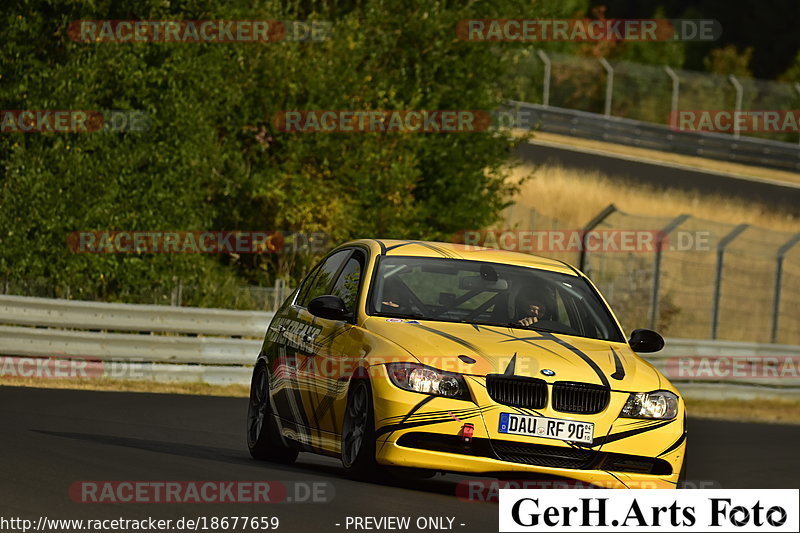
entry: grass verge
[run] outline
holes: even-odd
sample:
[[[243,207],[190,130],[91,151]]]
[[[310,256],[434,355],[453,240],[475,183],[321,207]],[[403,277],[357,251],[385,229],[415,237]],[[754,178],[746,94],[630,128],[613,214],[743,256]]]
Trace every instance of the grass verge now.
[[[745,401],[741,400],[718,400],[696,399],[686,397],[687,410],[690,417],[699,418],[707,418],[743,422],[771,423],[780,424],[800,424],[800,398],[792,399],[761,399]]]
[[[734,197],[726,194],[664,188],[629,181],[597,171],[576,170],[558,165],[544,164],[537,167],[521,165],[511,170],[512,180],[526,178],[500,226],[522,230],[579,230],[612,202],[621,212],[608,218],[608,224],[619,229],[660,229],[678,215],[689,214],[693,217],[680,225],[684,233],[710,236],[706,247],[683,252],[667,252],[662,264],[661,307],[656,327],[662,334],[691,338],[704,338],[710,330],[712,291],[716,258],[713,248],[718,239],[743,222],[751,225],[730,248],[725,260],[725,289],[722,293],[719,338],[737,341],[770,342],[775,259],[779,247],[800,230],[800,218],[795,211],[783,210],[767,203]],[[649,314],[649,295],[653,261],[647,254],[611,254],[598,255],[594,264],[594,279],[611,301],[617,315],[627,329],[642,327],[641,317]],[[797,344],[800,319],[789,313],[783,313],[778,338],[780,344]],[[579,252],[574,248],[569,250],[547,249],[535,253],[577,265],[580,259]],[[784,275],[788,280],[797,275],[799,251],[795,250],[787,256]],[[791,283],[785,283],[782,309],[796,308],[798,296],[790,290]],[[742,305],[748,307],[750,319],[743,325],[735,316]]]
[[[513,200],[521,218],[515,221],[525,230],[528,219],[518,208],[533,208],[540,214],[559,221],[562,228],[581,228],[608,205],[613,203],[622,211],[634,214],[651,214],[666,217],[689,213],[695,217],[731,224],[746,223],[768,229],[780,231],[800,231],[800,221],[795,213],[781,211],[769,204],[746,200],[722,193],[713,194],[677,189],[657,189],[651,186],[614,177],[599,171],[588,171],[566,168],[559,165],[542,165],[538,167],[523,164],[512,171],[513,179],[530,176]]]

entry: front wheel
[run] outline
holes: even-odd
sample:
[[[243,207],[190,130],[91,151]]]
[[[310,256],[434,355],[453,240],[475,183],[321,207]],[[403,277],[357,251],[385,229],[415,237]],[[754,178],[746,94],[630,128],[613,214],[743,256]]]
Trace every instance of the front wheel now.
[[[349,475],[359,479],[369,479],[377,473],[378,466],[375,457],[376,452],[374,422],[374,413],[371,390],[368,379],[364,378],[354,378],[349,391],[342,429],[341,457],[344,468]]]
[[[247,441],[250,454],[254,459],[288,464],[294,462],[298,455],[298,450],[284,446],[279,434],[277,424],[270,405],[269,383],[266,363],[259,362],[254,371],[251,385],[247,424]]]

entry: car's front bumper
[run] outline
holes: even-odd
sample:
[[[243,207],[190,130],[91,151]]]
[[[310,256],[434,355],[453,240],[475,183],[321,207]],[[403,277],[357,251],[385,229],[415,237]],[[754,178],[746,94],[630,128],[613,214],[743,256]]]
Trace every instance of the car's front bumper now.
[[[646,420],[618,419],[617,415],[627,396],[626,392],[612,395],[612,402],[604,412],[596,415],[571,415],[548,410],[540,411],[543,416],[594,422],[596,429],[592,446],[573,446],[558,440],[503,434],[496,432],[498,413],[512,409],[495,403],[480,384],[480,378],[471,378],[470,387],[475,403],[425,395],[401,390],[392,384],[383,370],[373,367],[372,380],[376,420],[376,456],[379,463],[388,465],[487,475],[500,473],[517,474],[522,478],[538,476],[553,476],[572,479],[606,488],[675,488],[684,458],[686,446],[683,419],[683,402],[677,418],[669,422]],[[534,457],[525,454],[531,447],[545,454],[552,452],[577,459],[553,460],[540,454]],[[655,464],[650,473],[641,473],[628,468],[638,460]],[[466,443],[461,434],[465,424],[472,424],[472,440]],[[496,453],[503,446],[512,449],[506,453]],[[633,460],[622,467],[618,464],[626,458]]]
[[[489,475],[519,473],[521,479],[539,476],[552,476],[571,479],[601,488],[676,488],[678,473],[666,476],[656,476],[645,474],[624,473],[599,470],[580,470],[528,465],[503,461],[486,457],[480,457],[429,450],[406,448],[394,442],[385,445],[377,454],[378,463],[387,465],[426,469],[434,469],[451,472],[468,473],[483,475]]]

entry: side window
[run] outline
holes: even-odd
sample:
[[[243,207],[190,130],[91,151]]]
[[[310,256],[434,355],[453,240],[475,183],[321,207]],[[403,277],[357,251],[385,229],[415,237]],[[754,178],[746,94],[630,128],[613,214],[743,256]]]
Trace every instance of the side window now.
[[[305,294],[301,294],[296,303],[303,307],[307,307],[308,303],[316,297],[327,294],[333,280],[334,276],[351,252],[351,250],[341,250],[328,257],[317,270],[316,274],[308,289]]]
[[[584,336],[595,336],[599,332],[593,331],[588,331],[580,317],[579,310],[584,307],[580,301],[576,299],[576,297],[561,289],[556,289],[557,311],[557,315],[552,319],[567,326],[576,332]],[[586,323],[591,325],[591,322]]]
[[[343,300],[348,311],[352,313],[355,309],[362,272],[363,266],[363,256],[357,251],[347,262],[342,270],[333,287],[331,294],[338,296]]]
[[[306,300],[306,296],[316,276],[320,266],[318,263],[311,272],[303,281],[301,285],[298,290],[298,295],[296,299],[297,306]]]
[[[564,294],[559,290],[555,290],[556,308],[554,313],[551,319],[569,326],[574,327],[571,317],[567,311],[567,303],[564,299]]]

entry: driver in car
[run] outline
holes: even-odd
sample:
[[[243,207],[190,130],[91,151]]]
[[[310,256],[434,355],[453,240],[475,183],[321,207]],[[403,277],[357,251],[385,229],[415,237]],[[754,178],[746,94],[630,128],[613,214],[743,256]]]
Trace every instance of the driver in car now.
[[[402,304],[406,303],[402,295],[402,289],[399,281],[389,278],[385,283],[382,293],[381,304],[383,312],[389,311],[394,312],[400,312],[404,311],[406,306]]]
[[[544,316],[546,308],[540,297],[534,293],[528,292],[518,296],[518,315],[523,317],[515,322],[522,326],[530,326],[542,320]]]
[[[530,302],[527,306],[527,315],[528,315],[517,321],[517,323],[523,326],[530,326],[536,323],[541,320],[544,314],[545,308],[543,304],[536,302]]]

